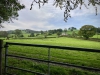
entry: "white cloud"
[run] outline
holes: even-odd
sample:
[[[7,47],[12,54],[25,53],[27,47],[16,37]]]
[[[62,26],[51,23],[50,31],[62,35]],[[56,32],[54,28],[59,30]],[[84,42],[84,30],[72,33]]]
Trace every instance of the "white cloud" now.
[[[32,21],[34,22],[30,21],[32,22],[26,22],[28,21],[24,22],[16,20],[14,23],[5,23],[2,25],[6,28],[1,28],[1,30],[9,30],[22,29],[27,29],[40,30],[44,30],[55,29],[56,27],[54,25],[50,24],[46,21],[41,22],[43,21],[36,22],[38,21]]]
[[[16,25],[9,24],[5,23],[4,25],[3,23],[4,28],[1,28],[0,31],[4,30],[3,31],[11,30],[18,29],[20,28]]]
[[[56,7],[51,5],[53,4],[52,0],[48,0],[50,1],[49,3],[44,5],[43,7],[42,4],[40,9],[39,10],[38,4],[34,3],[32,10],[30,10],[31,4],[33,0],[21,0],[22,3],[26,5],[26,8],[20,11],[19,10],[19,15],[18,20],[14,20],[14,23],[6,23],[2,24],[6,27],[0,30],[5,30],[20,29],[27,29],[42,30],[46,30],[50,29],[63,28],[65,27],[66,29],[66,24],[65,26],[63,25],[62,24],[63,23],[65,22],[62,22],[61,21],[63,21],[63,17],[64,19],[63,15],[64,9],[62,11],[59,7],[55,8]],[[79,16],[83,17],[82,16],[87,16],[91,14],[95,15],[95,8],[91,6],[90,5],[89,9],[86,9],[83,5],[81,10],[78,8],[70,12],[73,19],[74,17],[76,18],[81,17]],[[72,24],[68,24],[67,27],[67,28],[71,26],[75,25],[74,24],[74,23],[73,21],[73,25]],[[100,6],[96,6],[98,7],[98,14],[100,14]],[[52,22],[48,20],[52,20],[53,22]],[[53,23],[54,21],[56,23]],[[61,23],[60,25],[59,23],[61,22]],[[83,18],[81,19],[84,20]],[[97,22],[96,20],[95,22]]]
[[[88,9],[83,5],[81,9],[79,7],[76,9],[72,11],[71,10],[71,15],[72,17],[79,16],[86,16],[91,14],[95,15],[96,13],[95,6],[89,5],[91,6],[88,6],[87,5]],[[97,13],[100,14],[100,6],[97,5],[96,8],[97,6]]]

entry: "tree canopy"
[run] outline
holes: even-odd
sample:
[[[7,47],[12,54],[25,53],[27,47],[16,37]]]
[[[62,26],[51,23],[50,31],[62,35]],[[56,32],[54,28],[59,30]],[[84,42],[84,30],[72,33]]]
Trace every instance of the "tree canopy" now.
[[[26,7],[22,4],[21,4],[19,0],[0,0],[0,23],[0,27],[3,27],[1,24],[2,23],[6,21],[9,22],[13,20],[11,19],[18,19],[16,18],[20,15],[18,15],[18,11]]]
[[[100,27],[96,28],[97,32],[98,33],[100,33]]]
[[[22,4],[21,4],[20,0],[0,0],[0,27],[2,27],[1,24],[2,23],[6,21],[10,22],[11,21],[13,20],[11,19],[18,19],[16,18],[20,15],[18,15],[18,11],[26,7]],[[100,1],[98,0],[54,0],[54,1],[53,5],[57,7],[60,7],[60,9],[65,8],[64,15],[64,21],[68,21],[67,20],[70,16],[71,18],[70,11],[75,9],[79,7],[81,10],[82,5],[84,5],[87,9],[89,5],[90,5],[94,6],[96,11],[96,16],[97,14],[97,9],[96,5],[100,5]],[[33,0],[30,6],[30,10],[31,10],[34,3],[37,3],[39,6],[40,9],[42,3],[44,6],[44,4],[47,3],[49,3],[48,0]],[[89,3],[84,2],[86,1]]]
[[[8,32],[6,31],[0,31],[0,37],[8,37]]]
[[[18,29],[15,30],[15,34],[18,38],[19,37],[22,35],[22,31]]]
[[[85,39],[89,39],[87,38],[91,37],[96,34],[96,28],[92,25],[85,25],[81,27],[79,31],[79,35],[84,37]]]

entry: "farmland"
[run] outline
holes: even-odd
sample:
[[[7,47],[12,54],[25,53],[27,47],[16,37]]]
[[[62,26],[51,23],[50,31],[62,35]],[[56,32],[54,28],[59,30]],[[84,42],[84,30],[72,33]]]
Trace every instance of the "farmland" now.
[[[100,0],[86,0],[88,1],[82,0],[33,0],[27,1],[29,0],[1,0],[0,3],[0,55],[0,75],[100,75],[100,20],[99,22],[100,16],[100,9],[99,11]],[[52,7],[52,6],[56,7],[56,9]],[[62,22],[63,19],[66,22]],[[62,11],[58,10],[60,8]],[[99,15],[97,16],[95,18],[95,15]],[[25,10],[20,10],[23,9]]]
[[[83,36],[78,35],[79,30],[75,30],[71,31],[72,30],[67,30],[67,32],[63,31],[65,30],[58,29],[55,31],[56,30],[41,31],[23,30],[21,30],[9,31],[8,38],[8,40],[6,36],[6,38],[1,37],[0,39],[4,39],[4,43],[7,42],[31,44],[46,45],[57,46],[72,47],[83,48],[96,49],[100,50],[100,35],[95,34],[92,38],[91,36],[88,40],[85,40]],[[91,52],[79,51],[64,49],[62,49],[50,48],[50,61],[59,62],[67,63],[76,65],[80,66],[84,66],[96,68],[100,69],[100,57],[99,59],[100,53]],[[24,56],[25,57],[38,59],[43,60],[48,60],[48,48],[27,46],[23,46],[9,45],[8,51],[8,55],[9,54],[20,56]],[[47,74],[48,72],[48,64],[47,64],[43,62],[32,61],[30,60],[18,58],[8,57],[8,62],[7,62],[9,66],[17,67],[30,70]],[[50,75],[100,75],[100,73],[98,72],[84,70],[77,68],[66,66],[61,66],[53,64],[50,64]],[[10,73],[20,75],[33,75],[32,73],[25,72],[17,70],[12,69],[8,69],[7,72]],[[20,32],[20,34],[14,33],[16,32]],[[57,30],[63,32],[57,32]],[[4,55],[4,51],[3,50],[3,55]],[[38,75],[39,74],[34,74],[34,75]],[[4,61],[3,62],[3,66],[4,65]],[[4,60],[4,57],[3,58],[3,59]]]
[[[77,65],[86,66],[90,67],[99,68],[100,70],[100,56],[99,58],[100,54],[98,53],[87,52],[75,51],[65,50],[55,49],[51,49],[51,56],[50,60],[60,62],[69,63]],[[4,40],[4,42],[16,42],[21,43],[38,44],[55,45],[60,46],[67,46],[78,47],[87,48],[100,49],[100,42],[92,41],[87,40],[79,39],[64,37],[59,37],[61,38],[56,38],[34,39],[35,38],[31,39],[16,39]],[[15,54],[17,55],[30,57],[35,58],[43,59],[47,60],[48,59],[47,55],[48,57],[48,49],[46,48],[29,47],[21,46],[23,47],[19,46],[15,46],[11,45],[10,47],[9,45],[9,53],[11,54]],[[10,66],[11,65],[15,66],[31,70],[36,70],[38,72],[46,73],[48,69],[47,70],[47,65],[43,63],[29,61],[11,58],[10,57],[8,62]],[[74,73],[76,73],[76,75],[96,75],[100,75],[99,73],[85,71],[80,69],[68,68],[60,66],[51,66],[51,75],[75,75]],[[17,71],[18,75],[22,75],[22,72]],[[12,71],[14,74],[15,70],[9,70],[10,73]],[[26,75],[30,75],[32,74],[26,73]],[[60,70],[62,71],[57,71]],[[25,75],[24,73],[23,75]]]

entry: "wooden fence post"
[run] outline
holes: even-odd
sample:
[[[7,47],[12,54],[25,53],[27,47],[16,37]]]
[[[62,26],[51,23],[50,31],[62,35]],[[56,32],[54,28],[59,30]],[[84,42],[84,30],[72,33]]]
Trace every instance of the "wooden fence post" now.
[[[2,75],[2,50],[3,44],[3,40],[0,40],[0,75]]]

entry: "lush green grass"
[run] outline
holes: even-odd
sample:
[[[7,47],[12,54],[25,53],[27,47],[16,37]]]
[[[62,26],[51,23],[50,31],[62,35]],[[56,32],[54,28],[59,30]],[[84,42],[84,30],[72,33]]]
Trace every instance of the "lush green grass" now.
[[[29,33],[24,33],[23,36],[25,37],[27,37],[31,34]]]
[[[74,64],[79,65],[92,67],[99,68],[100,70],[100,53],[84,52],[78,51],[74,51],[58,49],[51,49],[50,55],[51,54],[50,60],[55,61],[61,62]],[[63,37],[61,38],[54,38],[38,39],[17,39],[5,40],[5,42],[16,42],[23,43],[40,44],[52,45],[67,46],[80,47],[89,48],[100,49],[100,42],[91,41],[78,39],[71,38],[67,38]],[[30,57],[35,58],[43,59],[47,60],[48,58],[48,49],[46,48],[33,47],[17,46],[12,45],[10,46],[9,47],[9,52],[7,53],[11,54]],[[30,61],[23,60],[19,59],[12,59],[10,57],[8,61],[9,65],[19,67],[26,68],[24,69],[37,70],[35,71],[46,73],[48,71],[47,66],[47,64],[41,63]],[[52,65],[51,68],[51,75],[100,75],[99,73],[97,73],[85,71],[78,69],[71,68],[58,66],[54,65]],[[26,75],[21,73],[23,72],[18,72],[18,75]],[[17,72],[15,70],[10,70],[10,72],[12,71],[13,73]],[[25,74],[28,75],[33,75],[31,74]]]
[[[100,35],[95,35],[91,38],[97,38],[98,39],[99,38],[100,40]]]
[[[25,43],[38,44],[44,44],[53,45],[66,46],[78,47],[91,48],[100,49],[100,42],[91,41],[87,40],[78,39],[72,38],[63,37],[59,38],[49,38],[35,39],[18,39],[4,40],[7,42],[14,42]],[[94,46],[94,44],[95,44],[95,45]]]
[[[72,32],[78,33],[79,30],[75,30],[71,31],[69,30],[65,33],[70,34],[74,33]]]

